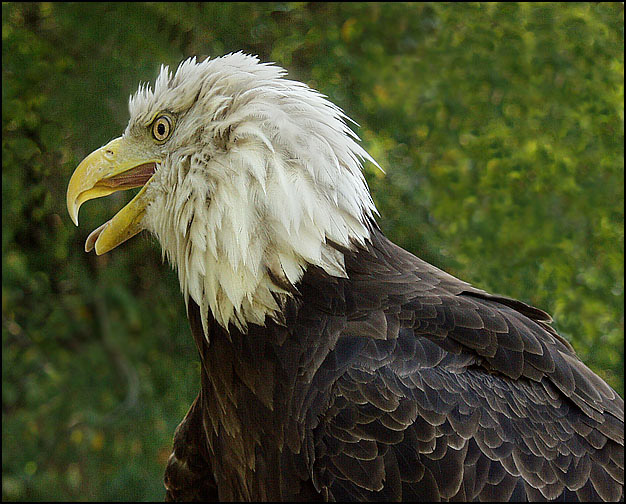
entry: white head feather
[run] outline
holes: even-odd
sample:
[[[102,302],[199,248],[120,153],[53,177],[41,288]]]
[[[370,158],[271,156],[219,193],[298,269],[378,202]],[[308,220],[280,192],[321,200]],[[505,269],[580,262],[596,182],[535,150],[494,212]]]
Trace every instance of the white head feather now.
[[[346,117],[340,109],[305,84],[285,79],[285,70],[270,64],[261,64],[256,57],[237,53],[199,63],[193,58],[181,63],[174,76],[163,66],[153,88],[142,85],[129,102],[131,119],[124,135],[130,135],[152,121],[157,113],[168,110],[175,118],[174,132],[163,148],[163,160],[147,190],[152,200],[146,210],[144,226],[155,234],[170,262],[176,266],[186,302],[190,296],[200,307],[206,334],[208,309],[224,328],[231,322],[244,331],[249,323],[264,324],[267,316],[281,321],[279,300],[292,294],[277,283],[296,285],[309,265],[317,265],[333,276],[346,276],[343,254],[326,243],[331,241],[347,248],[369,239],[368,222],[376,211],[361,170],[363,158],[377,164],[355,141],[359,139],[346,124]]]

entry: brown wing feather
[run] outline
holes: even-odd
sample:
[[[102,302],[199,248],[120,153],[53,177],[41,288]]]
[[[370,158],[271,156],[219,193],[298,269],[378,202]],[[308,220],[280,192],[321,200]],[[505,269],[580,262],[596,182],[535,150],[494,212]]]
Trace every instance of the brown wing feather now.
[[[347,336],[368,340],[335,384],[336,398],[316,434],[319,457],[315,463],[332,495],[339,500],[438,500],[442,499],[519,500],[538,499],[623,500],[623,400],[577,358],[571,346],[551,328],[549,315],[526,304],[480,291],[416,258],[377,234],[372,247],[347,262],[351,279],[347,307]]]

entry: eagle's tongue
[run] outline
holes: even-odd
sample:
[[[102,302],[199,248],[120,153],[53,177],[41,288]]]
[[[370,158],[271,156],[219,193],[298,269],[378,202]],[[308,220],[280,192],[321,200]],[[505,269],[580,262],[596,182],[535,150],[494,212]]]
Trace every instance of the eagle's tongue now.
[[[109,225],[110,221],[107,221],[96,229],[90,233],[85,243],[85,252],[90,252],[94,249],[96,241],[104,229]]]
[[[99,183],[101,185],[118,189],[130,189],[144,186],[156,171],[156,162],[150,162],[138,166],[130,170],[109,178],[101,180]]]

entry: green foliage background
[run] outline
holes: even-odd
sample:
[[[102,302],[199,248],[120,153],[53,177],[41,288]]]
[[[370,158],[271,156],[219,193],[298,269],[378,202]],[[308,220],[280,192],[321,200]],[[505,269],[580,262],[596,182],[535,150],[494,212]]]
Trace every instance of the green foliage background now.
[[[484,289],[521,299],[552,313],[558,330],[573,342],[582,359],[623,395],[623,195],[624,186],[623,69],[623,3],[347,4],[266,3],[146,4],[6,4],[2,5],[2,271],[2,487],[4,500],[162,500],[162,476],[174,430],[194,398],[199,384],[199,368],[175,274],[162,262],[159,247],[148,237],[138,237],[100,258],[82,251],[87,234],[113,215],[130,196],[118,194],[83,207],[80,228],[74,228],[65,209],[65,192],[70,173],[85,155],[122,132],[128,117],[126,102],[140,81],[153,81],[162,62],[174,67],[186,56],[216,56],[240,49],[286,67],[290,76],[323,91],[361,125],[357,131],[386,173],[366,166],[368,180],[381,215],[380,224],[394,241],[440,267]]]

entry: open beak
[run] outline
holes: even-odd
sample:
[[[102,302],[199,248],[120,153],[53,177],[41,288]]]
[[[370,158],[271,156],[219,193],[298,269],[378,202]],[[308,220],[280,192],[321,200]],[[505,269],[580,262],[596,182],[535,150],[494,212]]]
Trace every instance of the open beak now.
[[[74,223],[78,226],[78,213],[81,205],[86,201],[111,194],[120,190],[142,187],[136,196],[110,220],[92,232],[85,243],[85,250],[88,252],[95,248],[96,254],[104,254],[135,235],[143,229],[142,222],[148,201],[145,195],[146,186],[156,170],[158,160],[143,158],[134,146],[123,137],[119,137],[93,152],[82,161],[73,173],[68,186],[67,197],[67,209]]]

